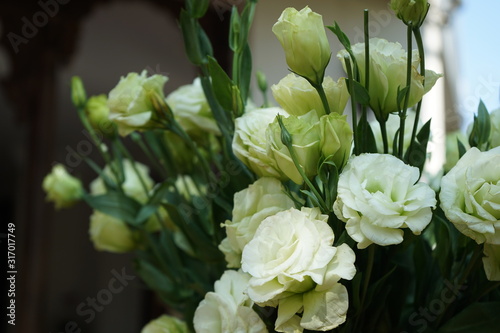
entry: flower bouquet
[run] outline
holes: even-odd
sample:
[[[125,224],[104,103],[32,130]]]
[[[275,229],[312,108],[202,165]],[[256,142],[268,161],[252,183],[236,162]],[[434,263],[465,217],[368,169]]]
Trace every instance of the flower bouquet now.
[[[365,42],[353,45],[337,23],[325,28],[322,17],[307,7],[303,9],[286,8],[272,29],[284,50],[291,73],[270,88],[279,107],[268,102],[266,77],[259,72],[256,79],[264,101],[261,107],[254,106],[250,92],[252,68],[248,38],[257,0],[249,0],[241,11],[234,7],[231,15],[229,45],[233,53],[232,69],[229,75],[213,56],[212,46],[199,22],[209,7],[209,0],[187,0],[179,19],[189,60],[200,68],[201,76],[165,97],[163,89],[168,77],[129,72],[109,94],[87,98],[82,82],[76,76],[72,82],[72,98],[84,127],[88,130],[103,159],[98,162],[82,157],[98,176],[86,189],[59,164],[44,180],[43,187],[58,209],[82,200],[95,210],[90,219],[90,238],[98,251],[135,252],[135,270],[147,286],[165,303],[166,314],[146,325],[142,332],[441,332],[497,332],[500,324],[500,147],[499,112],[489,114],[482,102],[468,134],[451,140],[446,170],[435,189],[421,181],[427,156],[431,122],[419,123],[422,99],[441,75],[425,68],[425,55],[420,30],[429,9],[427,1],[391,0],[390,5],[407,29],[407,47],[368,35],[368,11],[364,11]],[[336,80],[324,75],[329,61],[340,61],[347,76]],[[345,47],[333,56],[325,33],[330,30]],[[129,152],[128,145],[136,145],[142,150],[141,162]],[[350,120],[343,114],[347,106]]]

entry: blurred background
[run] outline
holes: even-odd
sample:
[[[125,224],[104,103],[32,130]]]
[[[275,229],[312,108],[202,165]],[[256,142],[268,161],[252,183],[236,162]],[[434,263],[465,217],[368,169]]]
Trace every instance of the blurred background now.
[[[6,265],[7,261],[6,236],[8,223],[15,223],[16,247],[16,327],[4,324],[0,332],[101,332],[137,332],[150,320],[165,311],[134,275],[130,256],[95,251],[88,237],[88,219],[92,211],[82,203],[69,210],[55,211],[52,205],[46,203],[41,187],[43,178],[55,163],[63,163],[71,173],[87,184],[96,177],[85,163],[72,155],[72,151],[97,158],[96,151],[83,131],[70,97],[70,78],[76,74],[83,79],[88,95],[108,93],[125,74],[147,69],[150,74],[163,74],[169,77],[165,93],[192,82],[198,71],[186,59],[177,19],[183,0],[128,1],[124,0],[56,0],[0,2],[0,149],[2,185],[0,189],[2,268],[2,300],[7,301]],[[499,12],[500,4],[493,0],[428,0],[432,5],[424,32],[428,68],[445,75],[425,100],[423,119],[433,118],[433,132],[431,172],[439,171],[444,160],[444,133],[468,126],[481,97],[490,111],[498,107],[500,73],[498,41],[499,20],[493,16]],[[363,9],[370,9],[370,35],[405,44],[405,28],[389,9],[387,0],[274,1],[262,0],[258,4],[253,28],[250,36],[255,69],[265,72],[270,86],[288,74],[283,52],[271,29],[284,8],[290,6],[300,9],[307,5],[322,14],[326,25],[332,25],[335,19],[353,43],[362,42]],[[212,41],[219,62],[227,69],[231,57],[227,44],[229,13],[232,5],[241,6],[245,0],[214,0],[203,24]],[[333,55],[327,73],[335,79],[344,75],[335,54],[342,48],[332,33],[328,33]],[[128,277],[119,293],[109,293],[110,282],[123,273]],[[256,95],[258,104],[262,97]]]

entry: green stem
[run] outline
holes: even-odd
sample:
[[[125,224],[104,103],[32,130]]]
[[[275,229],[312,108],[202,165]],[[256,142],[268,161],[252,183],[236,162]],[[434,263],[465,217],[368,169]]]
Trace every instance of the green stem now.
[[[327,97],[322,84],[313,85],[313,86],[317,91],[321,99],[326,114],[330,114],[330,108]]]
[[[370,68],[370,57],[369,34],[369,10],[365,8],[364,13],[364,30],[365,52],[365,79],[364,86],[369,96]],[[366,105],[362,105],[362,119],[365,119],[367,123],[368,122],[367,115],[366,116],[367,109]]]
[[[358,142],[357,137],[358,139],[357,130],[357,113],[356,106],[354,89],[353,76],[350,58],[346,55],[345,60],[346,69],[348,76],[349,91],[351,95],[351,109],[352,115],[353,131],[354,147],[353,152],[356,156],[358,153]]]
[[[381,119],[380,118],[379,123],[381,131],[382,138],[383,144],[383,150],[384,154],[388,154],[388,141],[386,124],[386,120],[385,119]]]
[[[406,118],[406,114],[409,102],[411,86],[412,57],[412,30],[411,26],[407,26],[407,41],[408,45],[407,56],[407,71],[406,84],[407,90],[405,96],[403,109],[399,111],[400,120],[398,152],[398,156],[401,160],[403,158],[404,142],[405,122]]]
[[[419,53],[420,61],[420,75],[423,76],[423,81],[422,83],[425,88],[425,53],[420,28],[415,28],[414,33]],[[411,151],[412,151],[417,132],[418,123],[422,104],[422,98],[417,105],[414,123],[413,126],[412,133],[409,150],[409,156],[411,156]]]
[[[167,178],[168,176],[167,172],[166,171],[161,165],[161,163],[159,163],[157,157],[156,159],[153,153],[147,145],[145,144],[141,135],[138,135],[133,138],[134,140],[150,161],[150,162],[156,166],[156,168],[161,174],[163,178]]]

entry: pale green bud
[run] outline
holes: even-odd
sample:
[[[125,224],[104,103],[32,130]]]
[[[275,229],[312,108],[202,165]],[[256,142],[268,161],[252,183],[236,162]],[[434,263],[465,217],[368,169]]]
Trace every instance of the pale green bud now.
[[[427,0],[391,0],[390,7],[395,12],[396,16],[400,19],[407,25],[414,27],[420,27],[422,24],[427,14],[429,5]]]
[[[300,117],[292,116],[282,119],[283,124],[292,138],[292,145],[299,163],[307,177],[311,178],[317,174],[319,158],[321,153],[320,148],[320,135],[319,118],[314,110]],[[266,133],[267,139],[267,147],[268,155],[273,158],[280,172],[293,181],[298,184],[302,184],[303,180],[292,159],[288,148],[283,144],[280,125],[277,119],[267,127]]]
[[[90,123],[94,129],[101,131],[106,131],[110,129],[111,123],[109,119],[109,108],[107,104],[107,96],[103,94],[97,96],[93,96],[89,98],[85,108],[85,112]]]
[[[96,250],[117,253],[123,253],[133,251],[137,246],[137,235],[128,226],[125,222],[114,217],[97,211],[94,211],[90,218],[90,225],[89,232],[90,238],[93,243]]]
[[[163,315],[149,322],[141,331],[141,333],[188,333],[189,331],[186,323],[174,317],[169,316]]]
[[[77,107],[84,107],[86,102],[86,93],[81,78],[77,76],[73,76],[71,80],[71,92],[72,100],[73,104]]]
[[[353,133],[349,124],[346,119],[347,116],[340,115],[335,113],[331,113],[320,118],[320,126],[321,136],[320,145],[323,156],[334,162],[339,170],[346,164],[350,155],[353,138]]]
[[[408,54],[399,43],[388,42],[387,40],[378,38],[371,38],[369,42],[370,44],[370,80],[369,84],[370,106],[377,117],[383,118],[387,119],[389,113],[397,112],[398,108],[397,99],[398,89],[403,89],[406,85],[407,60]],[[433,87],[436,82],[442,75],[429,70],[425,71],[425,85],[424,78],[417,70],[420,60],[418,51],[414,50],[412,54],[411,87],[409,96],[408,107],[411,107],[420,101],[424,95]],[[364,82],[366,77],[365,68],[365,47],[364,43],[359,43],[352,46],[352,51],[357,62],[361,81]],[[345,67],[345,56],[348,55],[347,50],[342,50],[336,55]]]
[[[70,207],[82,198],[83,194],[82,182],[79,179],[72,176],[67,172],[63,165],[57,163],[53,168],[50,174],[49,174],[44,178],[42,186],[47,195],[46,200],[54,202],[56,210],[57,209]]]
[[[326,114],[322,101],[316,89],[305,79],[290,73],[277,84],[272,86],[271,89],[274,97],[281,107],[286,110],[289,114],[299,116],[303,115],[315,109],[319,116]],[[336,83],[331,77],[326,76],[322,84],[330,107],[331,112],[342,114],[348,101],[349,95],[345,82],[345,78],[340,78]]]
[[[274,25],[272,30],[280,42],[285,52],[286,57],[286,61],[291,71],[306,78],[314,84],[318,85],[322,83],[325,70],[330,60],[331,52],[323,22],[321,15],[312,11],[307,5],[300,12],[293,8],[288,8],[284,10],[278,20]]]

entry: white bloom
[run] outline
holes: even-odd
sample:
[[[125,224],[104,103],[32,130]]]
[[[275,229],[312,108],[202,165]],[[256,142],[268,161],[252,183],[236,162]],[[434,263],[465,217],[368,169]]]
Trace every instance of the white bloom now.
[[[168,95],[166,99],[167,104],[171,107],[175,118],[183,128],[187,132],[191,134],[199,134],[205,132],[220,135],[220,131],[214,118],[205,96],[201,83],[200,78],[196,78],[192,84],[182,86],[177,89]]]
[[[373,243],[383,246],[402,243],[403,239],[403,232],[400,228],[410,228],[413,233],[419,235],[432,219],[432,208],[436,205],[435,193],[428,185],[421,182],[417,183],[419,176],[419,169],[408,165],[392,155],[380,154],[362,154],[351,159],[340,176],[338,186],[338,197],[334,204],[334,211],[338,218],[347,223],[346,228],[347,232],[358,244],[358,248],[362,249]]]
[[[123,182],[122,187],[125,194],[141,203],[146,203],[148,199],[148,193],[153,187],[154,183],[149,174],[149,168],[145,165],[138,162],[133,162],[146,186],[146,191],[141,183],[140,178],[134,170],[132,162],[127,159],[123,159],[123,169],[125,181]],[[90,187],[91,193],[94,195],[98,195],[106,193],[106,189],[104,181],[100,177],[91,182]],[[104,168],[103,172],[111,181],[117,182],[110,166],[109,165]]]
[[[333,329],[345,321],[348,304],[347,290],[337,282],[341,279],[352,279],[355,273],[354,252],[345,244],[333,248],[334,233],[327,223],[328,215],[322,215],[318,208],[303,208],[299,211],[293,208],[278,213],[265,219],[260,225],[254,237],[243,250],[242,261],[242,270],[249,273],[252,277],[249,282],[248,296],[259,305],[270,306],[278,306],[278,317],[274,327],[280,332],[301,331],[305,328],[315,330]],[[303,312],[302,319],[296,314]]]
[[[277,169],[276,162],[267,154],[267,148],[266,129],[275,119],[278,114],[286,116],[289,115],[282,109],[275,107],[271,108],[257,109],[248,112],[235,120],[235,132],[232,144],[233,151],[236,157],[242,161],[247,166],[256,174],[260,177],[266,176],[278,178],[284,180],[288,179]]]
[[[186,323],[174,317],[169,316],[163,315],[149,322],[141,331],[141,333],[188,333],[189,331],[188,327],[187,327]]]
[[[284,188],[280,181],[274,178],[264,177],[259,179],[247,188],[239,192],[235,193],[232,216],[232,221],[226,221],[225,225],[227,234],[227,238],[223,240],[219,248],[225,255],[228,263],[228,267],[240,267],[241,261],[241,253],[248,242],[250,242],[260,224],[264,219],[281,211],[294,207],[294,203],[284,191]]]
[[[483,263],[486,275],[488,280],[493,281],[500,281],[500,245],[484,244],[484,251],[485,257],[483,257]]]
[[[250,277],[240,271],[229,271],[224,272],[219,281],[215,281],[214,292],[209,292],[205,295],[205,299],[201,301],[195,312],[193,322],[196,333],[267,333],[266,327],[256,312],[251,309],[253,303],[245,293]]]
[[[161,75],[155,75],[148,77],[145,69],[140,75],[136,73],[129,73],[126,77],[122,77],[116,87],[111,90],[108,97],[109,119],[113,121],[117,124],[120,135],[125,136],[134,131],[147,127],[154,114],[154,107],[150,97],[151,93],[156,93],[163,99],[163,88],[168,78]]]
[[[466,152],[453,168],[442,178],[440,198],[442,208],[447,218],[456,226],[458,230],[478,243],[487,243],[500,245],[500,146],[486,152],[481,152],[475,147]]]

